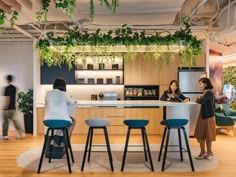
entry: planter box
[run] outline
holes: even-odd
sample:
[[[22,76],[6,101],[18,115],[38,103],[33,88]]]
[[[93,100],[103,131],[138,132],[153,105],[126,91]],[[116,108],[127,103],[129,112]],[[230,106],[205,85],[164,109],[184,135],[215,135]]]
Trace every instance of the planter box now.
[[[29,115],[24,115],[24,121],[25,133],[33,133],[33,114],[27,114]]]

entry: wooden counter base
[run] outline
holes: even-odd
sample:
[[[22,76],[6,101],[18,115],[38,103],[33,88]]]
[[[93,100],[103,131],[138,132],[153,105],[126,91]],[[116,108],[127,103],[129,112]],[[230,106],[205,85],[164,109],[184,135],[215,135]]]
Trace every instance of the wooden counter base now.
[[[76,122],[75,128],[73,132],[73,134],[87,134],[88,128],[89,127],[85,124],[85,120],[89,118],[105,118],[110,119],[111,123],[108,127],[108,133],[111,134],[126,134],[127,128],[122,122],[126,119],[147,119],[150,121],[147,127],[147,133],[150,134],[158,134],[162,133],[162,130],[159,122],[163,118],[159,115],[162,115],[162,108],[130,108],[108,107],[78,107],[75,112],[75,116]],[[37,134],[43,134],[44,132],[43,117],[44,119],[44,107],[38,107],[37,110]],[[132,131],[133,134],[138,134],[141,132],[139,131]],[[98,130],[97,129],[95,133],[100,134],[104,132],[102,132]]]

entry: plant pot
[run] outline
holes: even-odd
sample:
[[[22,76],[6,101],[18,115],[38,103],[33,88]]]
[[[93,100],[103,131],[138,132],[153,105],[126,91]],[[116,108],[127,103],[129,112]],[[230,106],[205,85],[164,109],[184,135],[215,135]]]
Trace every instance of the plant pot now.
[[[33,133],[33,114],[26,114],[28,115],[24,115],[24,121],[25,133]]]

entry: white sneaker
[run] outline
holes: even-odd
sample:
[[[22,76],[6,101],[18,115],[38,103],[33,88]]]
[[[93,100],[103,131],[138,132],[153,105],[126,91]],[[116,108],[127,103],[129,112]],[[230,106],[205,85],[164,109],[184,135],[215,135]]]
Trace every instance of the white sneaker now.
[[[16,139],[21,139],[25,138],[25,133],[23,132],[19,132],[21,133],[17,132],[16,137]]]
[[[8,139],[8,136],[1,136],[1,139],[6,140]]]

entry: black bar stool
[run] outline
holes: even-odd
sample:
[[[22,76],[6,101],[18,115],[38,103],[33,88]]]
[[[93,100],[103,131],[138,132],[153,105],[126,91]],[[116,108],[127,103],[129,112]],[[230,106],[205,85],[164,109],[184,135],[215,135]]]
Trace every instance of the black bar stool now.
[[[121,170],[122,172],[124,169],[124,168],[126,157],[129,141],[130,133],[131,129],[140,129],[142,134],[143,145],[145,158],[145,161],[148,161],[147,154],[148,154],[149,159],[152,172],[153,170],[154,172],[154,168],[153,166],[151,154],[149,144],[145,127],[149,122],[148,120],[144,120],[138,119],[139,120],[133,119],[129,119],[131,120],[126,120],[125,119],[124,124],[128,126],[128,130],[127,133],[125,146],[124,151],[122,163]]]
[[[188,120],[186,119],[169,119],[161,121],[161,125],[163,125],[165,126],[164,133],[162,137],[162,140],[159,154],[158,159],[158,161],[160,161],[162,153],[163,148],[165,145],[164,155],[162,163],[162,169],[160,170],[164,171],[167,152],[180,152],[180,160],[183,161],[183,152],[188,152],[188,154],[191,166],[192,171],[194,171],[194,167],[191,154],[190,148],[189,146],[187,134],[184,126],[188,123]],[[169,142],[170,132],[171,129],[177,129],[178,131],[178,135],[179,145],[168,145]],[[185,141],[187,149],[186,151],[182,146],[181,134],[180,131],[182,129],[184,136]],[[177,146],[179,147],[179,151],[168,151],[168,146]],[[166,137],[166,141],[164,145],[164,143]],[[167,132],[167,136],[166,134]]]
[[[88,163],[90,160],[91,151],[92,147],[93,131],[95,129],[103,129],[104,131],[104,133],[106,144],[108,154],[110,163],[111,171],[114,171],[113,164],[112,155],[109,141],[108,134],[106,126],[110,124],[110,121],[106,119],[102,119],[96,118],[94,119],[88,119],[85,121],[86,123],[89,127],[86,143],[84,153],[81,169],[81,171],[83,171],[86,158],[87,153],[88,151]]]
[[[67,127],[71,125],[71,123],[70,121],[62,120],[44,120],[43,122],[46,127],[48,127],[47,130],[45,137],[44,143],[41,155],[39,164],[37,173],[40,173],[41,168],[43,160],[44,154],[46,154],[46,148],[49,136],[50,130],[51,132],[51,134],[49,142],[49,148],[50,146],[49,153],[49,163],[51,163],[52,148],[50,144],[53,139],[54,135],[54,130],[62,130],[63,132],[63,142],[65,146],[65,151],[66,153],[68,168],[70,174],[71,172],[70,158],[71,155],[72,163],[74,163],[74,159],[71,145],[70,140],[67,129]],[[70,156],[69,156],[68,148],[70,151]]]

